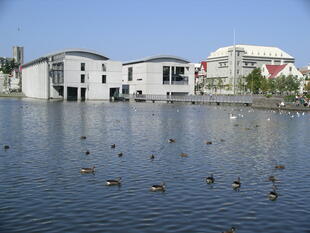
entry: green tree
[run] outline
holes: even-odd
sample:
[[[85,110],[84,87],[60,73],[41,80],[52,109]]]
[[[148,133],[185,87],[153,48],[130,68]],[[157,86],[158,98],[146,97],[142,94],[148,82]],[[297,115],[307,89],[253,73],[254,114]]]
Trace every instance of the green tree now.
[[[299,89],[301,83],[299,79],[296,76],[290,75],[286,77],[285,76],[286,90],[287,92],[292,93],[292,92],[297,93]]]
[[[271,93],[275,93],[276,92],[276,88],[275,79],[271,78],[269,79],[267,79],[268,92],[269,91]]]
[[[310,82],[308,80],[307,84],[306,84],[304,89],[306,90],[304,91],[310,92]]]
[[[15,62],[15,60],[14,59],[10,60],[6,59],[5,63],[4,64],[0,69],[0,71],[1,71],[5,74],[11,74],[11,73],[13,70],[18,68],[19,66],[19,64]]]
[[[260,88],[262,92],[262,93],[266,94],[267,93],[269,89],[268,84],[268,80],[266,78],[262,78],[261,81],[260,85],[261,87]]]
[[[252,92],[254,94],[258,94],[260,92],[261,84],[261,83],[264,78],[265,77],[262,77],[260,68],[255,68],[251,73],[244,77],[246,81],[246,88]]]

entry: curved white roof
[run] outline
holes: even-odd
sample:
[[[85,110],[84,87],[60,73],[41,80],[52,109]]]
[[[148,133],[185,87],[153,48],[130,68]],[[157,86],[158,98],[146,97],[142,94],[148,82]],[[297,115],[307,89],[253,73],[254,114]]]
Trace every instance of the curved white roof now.
[[[70,51],[70,53],[75,52],[88,53],[93,54],[101,57],[105,59],[109,59],[108,57],[104,55],[93,50],[77,48],[68,48],[70,49],[66,49],[60,50],[46,55],[43,57],[48,57],[53,56],[59,54],[65,53],[69,53]]]
[[[271,57],[288,58],[295,59],[287,53],[280,49],[276,47],[263,46],[251,45],[245,45],[239,44],[235,47],[242,48],[245,50],[246,56],[265,57]],[[214,52],[212,52],[208,58],[213,58],[223,56],[227,56],[228,54],[228,50],[233,48],[233,46],[227,46],[218,49]]]
[[[129,61],[122,63],[125,65],[139,63],[152,61],[162,59],[174,60],[178,60],[186,63],[190,63],[190,61],[180,57],[171,55],[158,55],[154,56],[151,56],[140,59]]]
[[[26,67],[30,65],[41,61],[44,60],[48,59],[50,57],[54,56],[58,54],[62,54],[78,52],[79,53],[86,53],[95,55],[103,59],[104,60],[109,60],[109,58],[104,55],[97,52],[93,50],[84,49],[78,48],[74,48],[72,49],[65,49],[61,50],[51,53],[47,54],[43,56],[33,60],[27,63],[23,64],[22,63],[22,67]]]

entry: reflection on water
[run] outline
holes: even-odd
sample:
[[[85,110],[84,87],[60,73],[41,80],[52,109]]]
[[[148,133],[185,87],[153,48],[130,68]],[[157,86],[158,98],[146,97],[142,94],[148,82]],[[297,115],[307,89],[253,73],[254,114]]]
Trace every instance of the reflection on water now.
[[[203,105],[171,104],[162,103],[52,102],[32,100],[0,99],[0,196],[0,232],[197,232],[221,232],[233,226],[237,227],[237,232],[310,232],[310,200],[309,185],[310,179],[309,136],[309,114],[295,116],[267,111],[236,107],[219,107]],[[276,201],[268,201],[268,194],[272,189],[272,184],[268,179],[268,175],[274,175],[278,180],[276,184],[279,196]],[[153,193],[149,191],[150,186],[166,182],[166,192]],[[114,179],[122,176],[122,186],[110,187],[105,185],[107,179]],[[96,166],[96,174],[80,174],[81,167],[91,167]],[[240,175],[242,186],[238,192],[232,189],[231,184]],[[207,185],[204,178],[211,174],[215,176],[215,184]],[[283,164],[287,167],[283,170],[273,169],[278,164]],[[239,115],[238,119],[229,119],[229,112]],[[5,144],[11,145],[9,151],[2,150]],[[168,143],[168,138],[176,138],[176,143]],[[80,135],[87,135],[87,140],[81,140]],[[179,153],[187,153],[188,157],[180,157]],[[155,160],[150,159],[151,154],[155,154]],[[112,149],[110,145],[116,143],[116,148]],[[90,151],[90,155],[85,155],[86,150]],[[123,157],[117,156],[122,151]],[[212,140],[212,144],[205,143]]]

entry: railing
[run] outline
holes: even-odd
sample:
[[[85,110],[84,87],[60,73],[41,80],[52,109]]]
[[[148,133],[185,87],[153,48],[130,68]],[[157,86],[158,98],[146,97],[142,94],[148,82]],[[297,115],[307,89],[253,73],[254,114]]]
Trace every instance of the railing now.
[[[252,96],[248,95],[228,96],[230,95],[213,95],[215,96],[205,95],[200,96],[194,95],[179,96],[175,95],[151,95],[147,94],[147,95],[143,94],[139,95],[130,95],[120,94],[120,96],[126,99],[129,99],[145,101],[169,101],[182,102],[213,103],[233,103],[248,104],[252,104],[253,100]]]

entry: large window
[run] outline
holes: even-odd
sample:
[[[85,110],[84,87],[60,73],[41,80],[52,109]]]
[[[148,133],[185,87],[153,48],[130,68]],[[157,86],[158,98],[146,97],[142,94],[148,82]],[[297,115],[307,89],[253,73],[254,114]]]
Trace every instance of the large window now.
[[[81,63],[81,71],[85,71],[85,63]]]
[[[102,83],[105,84],[106,82],[106,75],[102,75]]]
[[[176,74],[179,75],[184,75],[184,67],[176,67]]]
[[[187,85],[188,83],[188,77],[184,75],[185,73],[185,67],[176,67],[175,69],[175,73],[173,73],[172,78],[172,82],[170,82],[174,85]]]
[[[163,84],[169,84],[170,82],[170,67],[168,66],[163,66]]]
[[[81,74],[81,83],[85,83],[85,74]]]
[[[133,67],[129,67],[128,70],[128,81],[132,81],[133,77]]]

